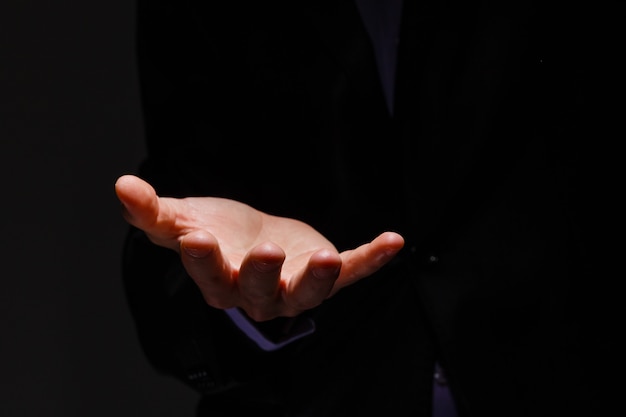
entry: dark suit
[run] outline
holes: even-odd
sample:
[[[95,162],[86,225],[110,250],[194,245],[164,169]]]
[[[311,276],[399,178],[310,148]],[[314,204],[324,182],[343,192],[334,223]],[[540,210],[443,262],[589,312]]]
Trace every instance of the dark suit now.
[[[245,410],[263,415],[314,416],[429,416],[434,362],[441,361],[462,416],[536,416],[575,415],[591,405],[585,342],[587,326],[580,303],[586,268],[579,209],[572,203],[571,164],[578,155],[577,141],[569,134],[580,127],[580,89],[570,88],[577,75],[564,70],[575,40],[546,4],[516,3],[405,1],[400,39],[394,115],[386,108],[371,43],[354,4],[350,0],[208,2],[139,0],[138,53],[148,152],[139,172],[162,196],[220,196],[240,200],[269,213],[301,219],[317,228],[342,250],[361,244],[386,229],[400,232],[407,244],[398,258],[378,274],[342,291],[309,314],[316,322],[316,333],[274,353],[261,352],[221,312],[205,305],[173,252],[150,245],[140,232],[131,231],[125,253],[125,280],[139,335],[148,357],[157,368],[182,379],[205,394],[199,410],[207,415],[245,415]]]

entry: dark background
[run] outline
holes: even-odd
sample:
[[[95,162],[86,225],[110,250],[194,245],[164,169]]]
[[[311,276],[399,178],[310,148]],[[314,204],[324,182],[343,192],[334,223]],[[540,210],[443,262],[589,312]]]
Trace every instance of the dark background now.
[[[0,417],[192,416],[196,395],[176,380],[157,374],[147,362],[138,343],[124,295],[120,272],[120,255],[125,228],[114,193],[114,182],[120,174],[133,172],[144,152],[134,56],[134,2],[118,0],[64,1],[6,0],[0,2],[0,171],[1,187],[0,205],[2,274],[0,278]]]
[[[117,176],[134,172],[144,152],[134,52],[134,2],[118,0],[77,1],[7,0],[0,1],[0,228],[1,249],[0,308],[0,417],[170,416],[193,417],[195,394],[176,380],[157,374],[140,350],[121,282],[120,257],[126,225],[122,220],[113,187]],[[572,20],[580,39],[563,43],[574,47],[571,70],[563,78],[581,82],[562,83],[573,87],[588,109],[573,142],[580,140],[585,163],[578,174],[576,200],[582,202],[581,216],[592,220],[585,239],[592,244],[590,263],[596,272],[583,287],[594,295],[590,304],[603,307],[587,320],[597,335],[590,343],[599,360],[598,371],[612,368],[607,354],[613,347],[611,337],[618,332],[611,307],[621,304],[621,291],[611,290],[623,274],[623,261],[614,269],[610,261],[624,258],[611,239],[620,238],[614,220],[622,217],[615,202],[622,194],[623,153],[613,149],[624,140],[623,95],[618,92],[615,74],[623,74],[614,61],[622,55],[623,44],[615,34],[622,25],[606,17],[622,15],[605,9],[598,18],[585,16]]]

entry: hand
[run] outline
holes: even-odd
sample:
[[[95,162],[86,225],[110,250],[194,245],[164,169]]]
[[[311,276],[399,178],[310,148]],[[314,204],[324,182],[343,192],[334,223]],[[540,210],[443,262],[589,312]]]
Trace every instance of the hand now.
[[[213,197],[173,198],[159,197],[151,185],[135,176],[126,175],[119,178],[115,185],[116,194],[123,205],[123,216],[128,223],[144,231],[153,243],[177,251],[188,273],[198,286],[208,304],[217,308],[241,307],[253,320],[262,321],[281,316],[295,316],[318,305],[344,287],[372,274],[392,259],[404,245],[404,239],[394,232],[384,232],[369,243],[341,253],[323,236],[307,224],[293,219],[269,215],[237,201]]]

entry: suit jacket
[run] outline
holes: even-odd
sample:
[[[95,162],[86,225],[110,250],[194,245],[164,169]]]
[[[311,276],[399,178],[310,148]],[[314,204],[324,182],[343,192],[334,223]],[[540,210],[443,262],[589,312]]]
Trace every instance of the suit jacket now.
[[[142,233],[131,229],[125,248],[124,275],[128,297],[146,355],[157,368],[188,383],[202,394],[199,415],[238,415],[333,416],[359,415],[430,416],[433,365],[441,361],[461,416],[535,416],[574,415],[592,407],[594,361],[588,358],[589,321],[582,306],[588,268],[572,165],[580,154],[576,132],[586,129],[580,73],[569,67],[578,33],[556,16],[557,4],[405,0],[400,32],[394,115],[387,110],[369,37],[351,0],[217,2],[142,0],[138,2],[138,59],[148,155],[138,171],[164,196],[220,196],[240,200],[266,212],[300,219],[321,230],[341,251],[358,245],[389,229],[405,235],[407,245],[397,259],[378,273],[346,289],[306,315],[315,319],[316,333],[275,352],[261,352],[220,311],[207,306],[173,253],[150,244]]]

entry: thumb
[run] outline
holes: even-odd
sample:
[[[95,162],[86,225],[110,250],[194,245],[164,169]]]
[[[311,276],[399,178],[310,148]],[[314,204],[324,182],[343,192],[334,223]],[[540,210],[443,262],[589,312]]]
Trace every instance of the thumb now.
[[[115,184],[115,191],[118,198],[123,206],[122,214],[125,220],[132,225],[144,230],[148,229],[156,223],[159,212],[159,204],[158,197],[153,187],[145,181],[133,175],[124,175],[119,177]]]

